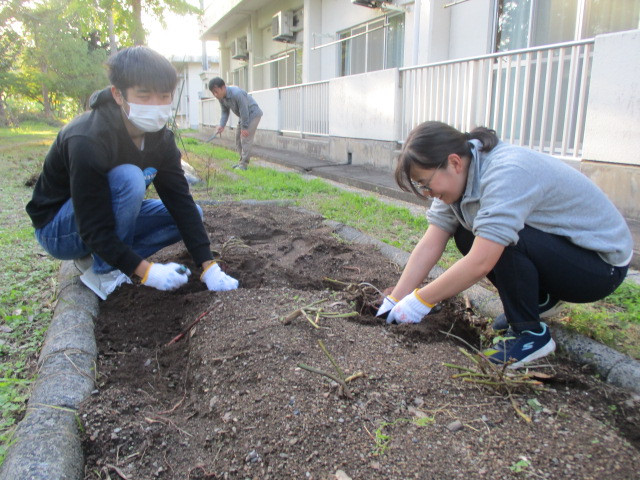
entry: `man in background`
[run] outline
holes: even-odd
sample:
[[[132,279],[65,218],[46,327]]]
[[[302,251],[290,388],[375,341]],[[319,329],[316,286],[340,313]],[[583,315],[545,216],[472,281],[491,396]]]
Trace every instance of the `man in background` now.
[[[236,133],[236,144],[240,157],[239,163],[232,168],[246,170],[250,160],[250,156],[256,131],[263,113],[253,97],[239,87],[231,86],[227,86],[222,78],[216,77],[209,82],[209,89],[215,97],[220,102],[222,113],[216,135],[222,134],[225,128],[231,110],[239,119],[238,127]]]

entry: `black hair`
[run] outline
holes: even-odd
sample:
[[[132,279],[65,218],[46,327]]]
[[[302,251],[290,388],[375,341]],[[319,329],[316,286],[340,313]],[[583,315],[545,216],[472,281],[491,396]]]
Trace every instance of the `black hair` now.
[[[223,79],[219,77],[215,77],[209,81],[208,87],[210,91],[215,87],[216,88],[221,88],[225,86],[225,83]]]
[[[106,61],[109,72],[109,81],[125,95],[128,88],[135,87],[141,87],[148,88],[157,93],[174,92],[178,80],[176,70],[168,60],[157,52],[145,46],[127,47]]]
[[[413,165],[426,169],[433,169],[446,168],[447,161],[449,154],[456,154],[462,157],[471,157],[471,150],[468,142],[472,139],[478,139],[482,144],[481,151],[486,152],[491,151],[497,144],[499,140],[495,131],[484,127],[477,127],[469,133],[464,133],[445,123],[434,121],[429,121],[416,126],[409,134],[402,149],[395,172],[395,181],[403,191],[411,191],[419,197],[423,197],[411,182],[410,175],[410,170]]]

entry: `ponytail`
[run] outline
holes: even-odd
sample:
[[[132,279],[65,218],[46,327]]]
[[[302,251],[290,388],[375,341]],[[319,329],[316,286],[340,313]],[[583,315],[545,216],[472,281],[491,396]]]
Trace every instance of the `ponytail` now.
[[[479,140],[482,144],[482,148],[480,148],[480,151],[485,152],[489,152],[496,146],[499,141],[495,130],[484,127],[477,127],[470,132],[465,134],[465,135],[468,140],[475,139]]]

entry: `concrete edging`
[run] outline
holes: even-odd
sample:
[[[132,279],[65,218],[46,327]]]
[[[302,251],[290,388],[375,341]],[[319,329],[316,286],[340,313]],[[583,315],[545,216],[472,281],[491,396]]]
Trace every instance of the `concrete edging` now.
[[[614,385],[640,393],[640,362],[630,357],[585,336],[565,329],[559,326],[554,326],[553,335],[558,345],[570,358],[578,363],[592,365],[605,381]],[[377,246],[385,257],[404,268],[411,254],[384,243],[361,232],[338,222],[328,220],[324,222],[333,229],[339,235],[346,240],[357,243]],[[485,316],[494,317],[503,313],[502,303],[496,294],[479,285],[475,285],[465,291],[479,313]],[[432,280],[442,274],[443,269],[437,266],[432,269],[429,276]]]
[[[0,469],[0,480],[81,480],[84,476],[84,458],[78,428],[77,410],[81,402],[89,396],[95,387],[95,365],[97,353],[94,331],[94,319],[99,311],[98,298],[78,280],[79,272],[72,261],[62,262],[58,277],[59,291],[55,309],[38,362],[38,376],[32,389],[25,416],[16,429],[11,446]]]

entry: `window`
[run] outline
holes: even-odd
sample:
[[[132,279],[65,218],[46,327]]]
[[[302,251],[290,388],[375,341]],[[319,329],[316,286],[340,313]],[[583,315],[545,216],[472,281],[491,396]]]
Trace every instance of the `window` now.
[[[338,45],[340,52],[339,76],[343,76],[402,66],[404,39],[404,14],[395,14],[374,20],[351,28],[338,33],[339,39],[346,39]]]
[[[271,88],[280,87],[302,83],[302,48],[296,48],[284,51],[272,56],[271,59],[276,61],[271,64]]]
[[[496,38],[496,51],[505,51],[590,38],[598,34],[635,29],[640,28],[640,0],[498,0],[498,18]]]
[[[244,66],[232,71],[231,74],[232,85],[239,87],[244,90],[248,90],[248,66]]]

